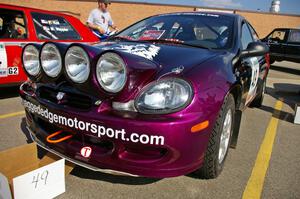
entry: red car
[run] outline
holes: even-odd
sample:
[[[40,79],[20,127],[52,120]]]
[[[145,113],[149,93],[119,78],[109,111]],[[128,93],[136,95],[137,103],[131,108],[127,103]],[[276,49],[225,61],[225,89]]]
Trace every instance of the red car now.
[[[4,86],[17,85],[27,80],[27,76],[23,70],[21,60],[22,47],[28,43],[36,42],[37,43],[42,43],[46,41],[65,42],[80,42],[89,43],[100,41],[85,25],[80,22],[80,20],[72,16],[56,12],[52,12],[43,10],[17,6],[2,4],[0,4],[0,87]]]

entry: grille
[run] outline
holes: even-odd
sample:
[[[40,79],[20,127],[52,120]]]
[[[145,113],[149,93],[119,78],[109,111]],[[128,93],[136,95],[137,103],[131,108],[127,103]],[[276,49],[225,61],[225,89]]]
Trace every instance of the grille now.
[[[74,131],[72,131],[66,130],[65,132],[71,133],[74,135],[71,139],[72,143],[80,143],[88,145],[97,148],[98,155],[104,155],[108,153],[112,153],[114,148],[114,143],[111,141],[103,139],[96,138],[91,136]],[[65,130],[57,126],[52,124],[42,119],[38,118],[35,119],[37,125],[38,123],[39,128],[47,134],[43,136],[39,135],[41,134],[36,134],[36,135],[40,140],[44,140],[45,142],[45,137],[52,133],[53,133],[60,130]],[[63,154],[66,151],[62,151]]]
[[[70,107],[78,109],[90,109],[92,105],[92,99],[88,96],[83,94],[72,92],[67,89],[57,89],[43,86],[38,89],[38,95],[40,98],[49,102],[49,101],[53,103]],[[62,94],[61,98],[57,97],[59,93]]]

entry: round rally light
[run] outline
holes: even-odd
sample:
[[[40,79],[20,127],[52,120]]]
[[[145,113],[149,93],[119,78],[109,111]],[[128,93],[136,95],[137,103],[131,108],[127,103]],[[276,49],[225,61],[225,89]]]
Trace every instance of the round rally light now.
[[[62,59],[60,53],[58,49],[54,44],[48,43],[43,46],[41,51],[41,55],[40,60],[41,58],[41,64],[42,68],[47,75],[54,78],[58,76],[60,73],[62,69]]]
[[[112,93],[116,93],[122,90],[125,85],[127,79],[126,70],[126,66],[122,58],[118,55],[114,53],[107,53],[102,55],[99,59],[97,63],[96,71],[97,79],[99,83],[102,87],[105,90]]]
[[[68,50],[65,56],[65,63],[66,71],[70,79],[76,83],[83,83],[88,79],[90,72],[90,62],[89,57],[85,50],[82,48],[78,46],[73,46],[68,49]]]
[[[36,76],[39,74],[41,69],[39,59],[39,50],[33,45],[27,45],[23,51],[23,53],[22,58],[24,67],[28,74],[32,76]]]

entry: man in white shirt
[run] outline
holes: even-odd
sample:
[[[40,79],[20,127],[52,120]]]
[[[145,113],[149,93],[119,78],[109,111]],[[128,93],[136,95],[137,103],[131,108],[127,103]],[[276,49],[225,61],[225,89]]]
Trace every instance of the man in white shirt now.
[[[108,10],[108,5],[110,4],[110,0],[98,0],[98,8],[93,9],[90,13],[87,22],[87,26],[91,28],[96,34],[99,33],[101,34],[99,35],[109,35],[111,32],[110,28],[111,28],[115,31],[118,31],[117,27],[114,24],[110,14]]]

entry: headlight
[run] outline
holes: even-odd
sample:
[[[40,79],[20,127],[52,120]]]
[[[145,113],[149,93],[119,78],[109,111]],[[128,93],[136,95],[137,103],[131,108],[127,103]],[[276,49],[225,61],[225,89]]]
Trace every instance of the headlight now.
[[[29,75],[34,76],[38,75],[40,71],[39,53],[39,51],[35,46],[31,45],[27,45],[24,50],[22,55],[23,63],[25,69],[28,73]]]
[[[184,108],[191,102],[193,93],[190,84],[184,80],[175,78],[173,79],[167,79],[158,81],[153,83],[146,87],[146,88],[138,97],[135,104],[139,112],[147,114],[165,114],[175,112],[180,110]]]
[[[68,75],[71,80],[77,83],[83,83],[88,79],[90,72],[90,63],[89,58],[85,50],[78,46],[73,46],[68,49],[68,50],[65,56],[65,63],[66,71]]]
[[[127,77],[126,72],[126,67],[124,62],[122,58],[118,55],[114,53],[106,53],[101,56],[98,61],[96,69],[97,79],[99,83],[102,87],[105,90],[109,92],[116,93],[123,89],[125,85]]]
[[[62,67],[62,61],[60,53],[58,49],[54,44],[49,43],[44,45],[41,51],[41,65],[44,71],[48,76],[53,77],[53,78],[58,76],[61,71]]]

